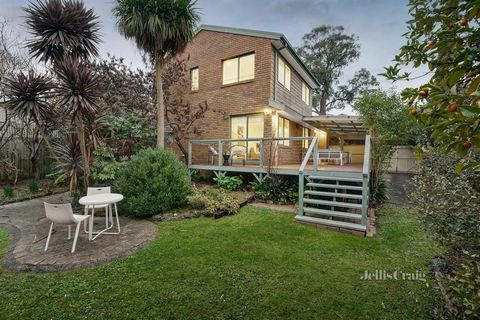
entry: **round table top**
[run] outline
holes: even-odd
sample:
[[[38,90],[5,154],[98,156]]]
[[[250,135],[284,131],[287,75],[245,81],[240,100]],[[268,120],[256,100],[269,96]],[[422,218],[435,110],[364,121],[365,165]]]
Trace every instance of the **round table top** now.
[[[83,196],[85,197],[80,198],[79,203],[82,205],[95,205],[110,204],[118,202],[122,200],[123,199],[123,195],[115,193],[107,193],[103,194],[98,194]]]

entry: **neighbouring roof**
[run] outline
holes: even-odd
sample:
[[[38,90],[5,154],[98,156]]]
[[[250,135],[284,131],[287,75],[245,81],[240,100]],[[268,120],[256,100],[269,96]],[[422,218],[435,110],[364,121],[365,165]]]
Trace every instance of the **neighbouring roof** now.
[[[303,120],[316,128],[331,132],[338,135],[364,135],[367,133],[367,129],[363,125],[358,116],[354,116],[344,115],[317,115],[319,116],[304,117]]]
[[[212,25],[211,25],[200,25],[196,31],[197,35],[201,31],[205,30],[206,31],[220,32],[256,37],[271,39],[272,43],[282,56],[288,60],[288,61],[294,68],[309,84],[312,88],[316,88],[320,85],[318,81],[311,71],[303,62],[296,52],[294,48],[282,33],[271,32],[256,30]],[[284,49],[288,50],[286,54],[281,51]]]

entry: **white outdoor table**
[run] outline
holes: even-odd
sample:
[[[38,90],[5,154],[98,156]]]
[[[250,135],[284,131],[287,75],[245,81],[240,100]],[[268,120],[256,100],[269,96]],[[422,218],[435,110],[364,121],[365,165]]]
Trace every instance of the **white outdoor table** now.
[[[79,203],[85,206],[84,214],[87,215],[89,214],[89,209],[92,208],[91,213],[91,217],[89,220],[89,240],[94,240],[101,234],[120,234],[120,227],[117,207],[116,203],[123,200],[123,195],[115,193],[106,193],[104,194],[97,194],[85,196],[79,199]],[[108,205],[108,214],[112,221],[112,225],[108,227],[108,217],[106,228],[98,232],[94,232],[93,229],[94,212],[95,206],[101,206],[103,205]],[[113,204],[115,208],[116,219],[117,225],[117,232],[105,232],[113,228],[114,223],[111,205]],[[91,234],[95,234],[94,238]]]

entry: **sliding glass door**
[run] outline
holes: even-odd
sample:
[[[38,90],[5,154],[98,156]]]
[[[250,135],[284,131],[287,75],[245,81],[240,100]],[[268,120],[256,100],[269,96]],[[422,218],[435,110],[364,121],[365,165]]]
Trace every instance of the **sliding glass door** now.
[[[264,131],[264,119],[263,114],[251,114],[249,115],[235,116],[231,117],[231,139],[239,139],[262,138]],[[252,160],[257,161],[260,157],[260,143],[257,141],[248,142],[242,141],[240,142],[233,142],[231,148],[232,159],[235,161],[244,160]]]

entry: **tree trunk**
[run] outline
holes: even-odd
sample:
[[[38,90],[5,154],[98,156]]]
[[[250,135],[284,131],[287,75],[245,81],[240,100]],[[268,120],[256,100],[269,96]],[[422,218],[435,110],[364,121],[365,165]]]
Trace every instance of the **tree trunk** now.
[[[38,121],[35,121],[35,123],[43,139],[46,144],[49,151],[53,158],[58,162],[60,161],[55,153],[53,148],[49,141],[49,140],[39,123]]]
[[[319,114],[322,115],[326,115],[326,109],[327,99],[327,95],[322,95],[320,101],[320,110]]]
[[[82,119],[81,120],[80,116],[78,112],[75,118],[75,124],[78,137],[78,138],[80,142],[80,147],[83,159],[84,179],[85,188],[86,190],[89,186],[89,178],[90,174],[89,161],[89,157],[87,151],[85,139],[85,134],[84,125]]]
[[[156,56],[155,62],[156,84],[156,91],[157,99],[156,103],[157,115],[157,148],[164,148],[165,132],[165,115],[164,102],[163,83],[162,74],[164,62],[162,57]]]

